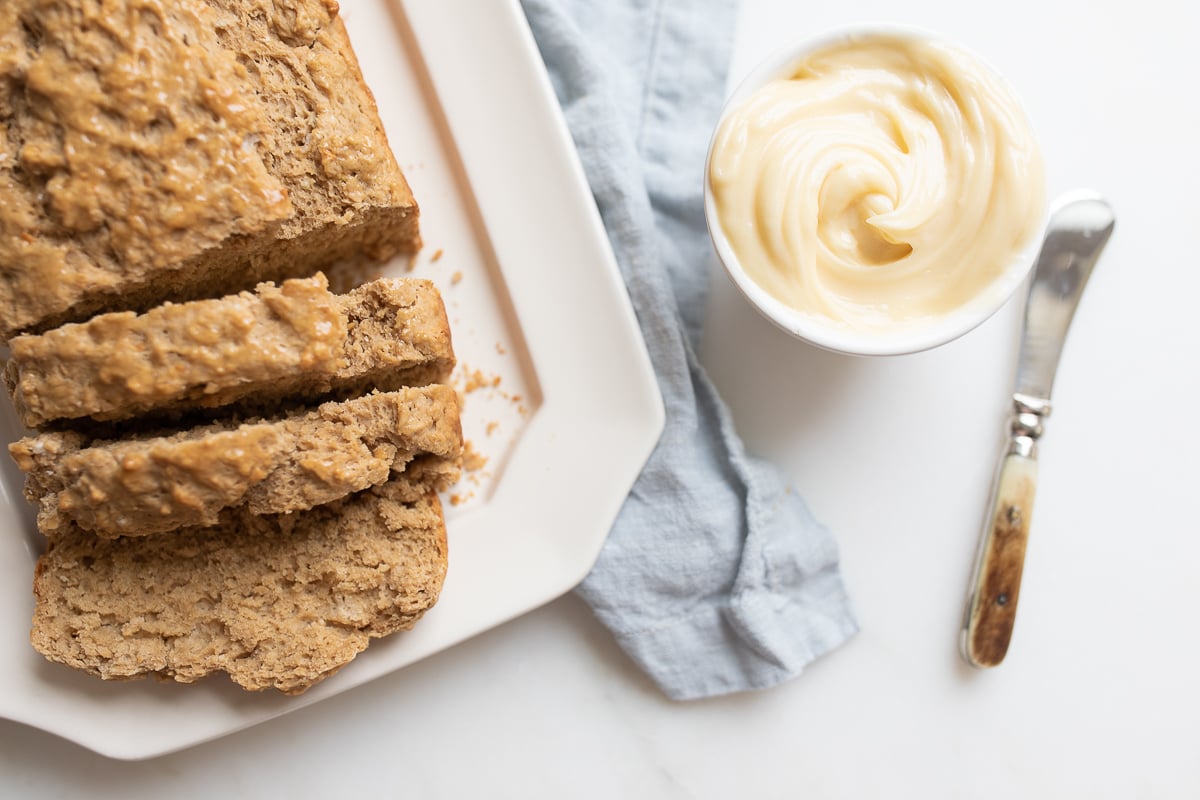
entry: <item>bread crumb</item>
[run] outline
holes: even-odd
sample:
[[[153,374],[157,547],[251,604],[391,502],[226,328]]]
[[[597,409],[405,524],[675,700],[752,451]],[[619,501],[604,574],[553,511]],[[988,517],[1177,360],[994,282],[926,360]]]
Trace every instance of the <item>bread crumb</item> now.
[[[432,254],[430,261],[432,263],[437,263],[441,259],[444,254],[444,250],[440,248]]]
[[[489,375],[478,369],[472,369],[464,365],[461,372],[462,387],[461,391],[465,394],[486,388],[496,388],[501,385],[502,379],[498,374]]]
[[[507,351],[500,342],[496,342],[495,347],[497,354],[502,355],[506,355]]]
[[[463,389],[463,394],[468,394],[473,392],[488,385],[488,379],[481,370],[476,369],[472,371],[466,371],[466,380]]]
[[[463,273],[460,271],[456,271],[451,277],[450,281],[451,285],[458,285],[462,281],[463,277]]]
[[[491,436],[499,426],[499,423],[496,421],[491,421],[487,423],[486,430],[486,435]]]
[[[483,468],[488,462],[488,458],[477,451],[474,446],[473,442],[467,440],[464,445],[462,460],[463,468],[469,472],[475,472]]]

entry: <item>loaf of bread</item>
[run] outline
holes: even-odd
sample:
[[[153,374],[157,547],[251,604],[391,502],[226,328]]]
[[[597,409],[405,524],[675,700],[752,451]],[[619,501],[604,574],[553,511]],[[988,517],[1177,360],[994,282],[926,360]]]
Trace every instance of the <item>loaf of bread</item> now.
[[[47,659],[111,680],[153,675],[188,683],[222,670],[246,689],[298,693],[342,668],[374,638],[409,628],[438,600],[447,568],[447,537],[438,492],[459,478],[463,447],[457,392],[446,384],[455,361],[445,306],[431,282],[412,279],[377,280],[338,296],[323,273],[346,262],[379,261],[419,250],[418,209],[389,145],[333,0],[0,0],[0,341],[11,348],[3,376],[23,425],[41,431],[9,446],[49,546],[35,568],[32,643]]]
[[[424,460],[391,481],[336,502],[297,514],[258,516],[243,509],[224,512],[215,527],[185,529],[171,535],[103,540],[69,524],[54,532],[36,570],[32,643],[46,658],[107,679],[126,679],[152,674],[186,683],[222,670],[247,690],[275,689],[295,695],[344,666],[374,638],[410,628],[438,598],[446,571],[447,541],[438,495],[430,489],[446,463]]]
[[[79,432],[50,432],[13,442],[9,449],[20,468],[27,473],[25,495],[39,506],[38,527],[49,536],[69,523],[102,537],[145,536],[191,526],[214,525],[223,509],[244,507],[252,514],[283,513],[308,509],[385,482],[393,472],[401,472],[415,456],[427,454],[454,460],[460,457],[463,443],[457,398],[454,389],[441,384],[368,395],[271,420],[244,422],[220,421],[166,436],[134,435],[115,441],[90,441]]]
[[[446,381],[455,363],[445,308],[435,287],[429,281],[413,279],[379,279],[342,296],[330,293],[323,273],[314,277],[258,286],[256,292],[182,304],[165,304],[146,313],[115,312],[36,335],[21,335],[10,341],[11,356],[3,375],[22,423],[30,429],[58,420],[123,420],[144,415],[175,416],[200,408],[213,409],[239,402],[235,411],[244,414],[270,409],[283,399],[310,401],[327,397],[343,399],[374,389],[389,389]]]
[[[381,260],[420,248],[417,206],[387,142],[372,95],[366,87],[333,0],[104,0],[5,0],[0,5],[0,307],[0,340],[115,310],[145,310],[161,302],[222,296],[270,280],[307,276],[340,260],[367,258]]]

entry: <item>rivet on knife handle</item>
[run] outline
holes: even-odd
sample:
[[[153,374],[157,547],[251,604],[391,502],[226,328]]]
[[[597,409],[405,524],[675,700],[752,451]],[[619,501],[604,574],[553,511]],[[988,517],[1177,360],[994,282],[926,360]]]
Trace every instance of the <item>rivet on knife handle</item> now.
[[[1049,411],[1049,406],[1018,395],[1013,399],[1016,409],[1009,448],[1001,461],[978,555],[964,622],[962,646],[963,655],[970,664],[979,667],[997,666],[1006,655],[1013,631],[1036,490],[1037,467],[1036,442],[1042,431],[1041,420]]]

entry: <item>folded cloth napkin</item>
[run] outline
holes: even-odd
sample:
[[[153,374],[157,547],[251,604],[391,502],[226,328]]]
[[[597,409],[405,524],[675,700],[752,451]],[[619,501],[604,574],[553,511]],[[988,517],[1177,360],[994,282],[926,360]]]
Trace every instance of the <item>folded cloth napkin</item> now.
[[[666,405],[666,430],[624,505],[595,567],[577,590],[626,651],[672,699],[686,699],[770,686],[799,673],[809,662],[845,641],[857,628],[839,571],[835,542],[776,469],[745,454],[728,411],[694,356],[705,306],[711,251],[703,217],[702,176],[707,142],[720,110],[736,13],[735,0],[521,0],[571,130],[644,335]]]

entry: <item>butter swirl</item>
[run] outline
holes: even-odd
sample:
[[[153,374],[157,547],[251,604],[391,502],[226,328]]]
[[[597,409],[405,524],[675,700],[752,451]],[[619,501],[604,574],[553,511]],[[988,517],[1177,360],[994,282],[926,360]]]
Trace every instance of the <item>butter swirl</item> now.
[[[859,331],[921,323],[955,311],[988,292],[1038,232],[1045,208],[1043,168],[1036,141],[1019,103],[999,78],[970,54],[945,44],[910,36],[872,35],[845,40],[814,52],[796,66],[790,78],[770,81],[724,117],[710,156],[709,180],[720,226],[747,275],[787,306]]]

